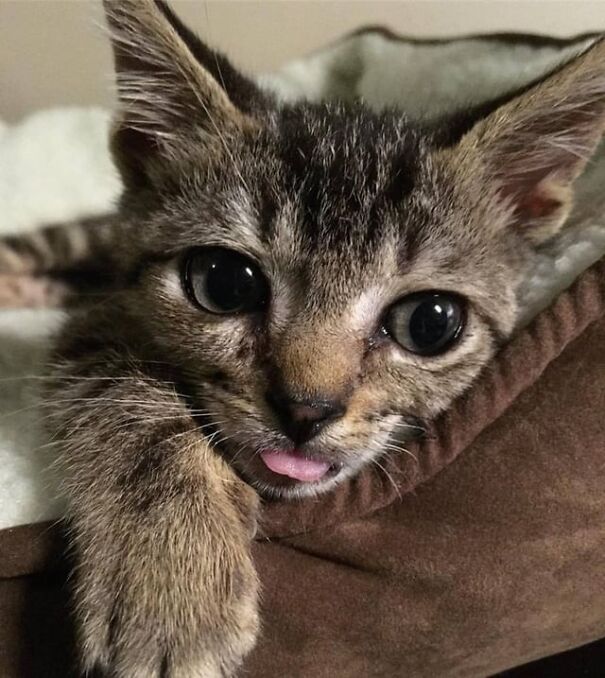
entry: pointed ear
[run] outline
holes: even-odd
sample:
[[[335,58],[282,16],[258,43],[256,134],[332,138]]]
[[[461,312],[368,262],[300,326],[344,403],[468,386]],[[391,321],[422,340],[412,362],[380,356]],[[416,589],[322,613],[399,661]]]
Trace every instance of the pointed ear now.
[[[595,151],[605,130],[605,38],[597,43],[549,76],[498,108],[473,127],[460,142],[460,149],[476,158],[487,172],[487,180],[496,182],[497,190],[509,208],[513,223],[533,242],[538,243],[553,235],[563,224],[572,207],[573,182],[581,173]]]
[[[113,46],[119,104],[118,116],[115,123],[112,144],[114,155],[127,186],[161,182],[168,169],[185,157],[191,148],[201,148],[210,155],[220,153],[234,136],[255,125],[252,116],[236,105],[224,86],[224,81],[241,90],[249,98],[252,93],[261,96],[259,91],[221,56],[211,51],[183,26],[166,4],[160,0],[103,0]]]

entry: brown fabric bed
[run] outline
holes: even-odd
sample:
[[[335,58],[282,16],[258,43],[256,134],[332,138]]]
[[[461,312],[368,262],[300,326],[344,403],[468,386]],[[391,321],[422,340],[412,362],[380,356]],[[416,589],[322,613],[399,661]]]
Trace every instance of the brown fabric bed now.
[[[390,462],[388,470],[395,482],[371,469],[330,496],[295,504],[269,504],[254,552],[263,583],[264,635],[242,674],[251,678],[485,676],[605,636],[605,260],[598,262],[502,351],[474,388],[436,424],[430,438],[409,448],[418,461],[406,455]],[[60,525],[41,524],[0,531],[0,675],[4,678],[71,676],[72,632],[67,609],[66,563]]]

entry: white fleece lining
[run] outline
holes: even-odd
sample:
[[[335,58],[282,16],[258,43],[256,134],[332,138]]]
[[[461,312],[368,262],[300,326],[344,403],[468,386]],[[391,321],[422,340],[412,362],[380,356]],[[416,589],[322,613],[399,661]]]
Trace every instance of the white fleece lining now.
[[[489,39],[463,39],[441,44],[417,44],[390,40],[379,32],[350,37],[315,54],[285,66],[280,72],[259,78],[263,85],[276,91],[284,100],[361,97],[376,108],[396,104],[402,105],[411,117],[432,116],[500,93],[535,78],[588,44],[588,40],[567,48],[512,45]],[[96,109],[61,109],[38,112],[11,128],[0,123],[0,234],[21,232],[48,223],[109,211],[119,196],[120,184],[106,149],[110,113]],[[36,404],[51,336],[61,325],[62,313],[48,310],[0,311],[0,528],[61,517],[64,508],[51,475],[42,471],[52,460],[54,448],[40,431],[42,415]],[[605,228],[601,220],[566,236],[557,252],[544,253],[524,289],[523,323],[527,322],[584,269],[605,254]],[[605,185],[605,156],[601,152],[579,187],[580,199],[587,201]]]

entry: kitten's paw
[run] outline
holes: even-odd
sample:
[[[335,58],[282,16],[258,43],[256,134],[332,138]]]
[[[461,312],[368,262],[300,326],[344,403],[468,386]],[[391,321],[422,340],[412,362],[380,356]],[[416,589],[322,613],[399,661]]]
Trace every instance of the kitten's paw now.
[[[233,676],[255,643],[259,628],[258,601],[258,579],[250,553],[250,516],[256,515],[258,499],[251,489],[236,482],[223,501],[214,503],[212,515],[203,520],[188,521],[195,509],[187,504],[182,513],[171,515],[169,522],[164,511],[143,522],[128,523],[128,531],[113,535],[101,545],[97,539],[91,546],[96,552],[95,557],[82,559],[77,571],[76,602],[83,664],[86,671],[96,668],[99,675],[116,678],[225,678]]]
[[[211,593],[191,590],[185,595],[171,601],[171,591],[128,589],[128,584],[119,578],[108,599],[99,601],[79,617],[84,666],[86,670],[96,669],[96,675],[114,678],[227,678],[235,675],[244,658],[254,646],[259,626],[257,603],[257,580],[251,562],[247,561],[231,577],[224,590]],[[109,598],[114,598],[112,607]]]
[[[63,283],[46,278],[27,275],[6,274],[0,273],[0,308],[26,308],[59,307],[64,305],[70,294],[69,288]]]

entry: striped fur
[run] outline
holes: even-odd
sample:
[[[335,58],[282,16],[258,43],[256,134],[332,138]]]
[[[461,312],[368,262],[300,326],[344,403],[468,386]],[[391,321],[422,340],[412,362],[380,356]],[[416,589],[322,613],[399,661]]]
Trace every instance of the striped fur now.
[[[26,274],[37,275],[66,272],[70,270],[100,267],[111,263],[116,233],[114,229],[115,216],[104,216],[74,221],[66,224],[51,225],[24,235],[6,237],[0,240],[0,274]]]
[[[46,307],[70,305],[98,298],[99,294],[106,293],[118,284],[119,272],[114,256],[117,233],[114,214],[48,226],[30,233],[0,239],[0,307]]]

